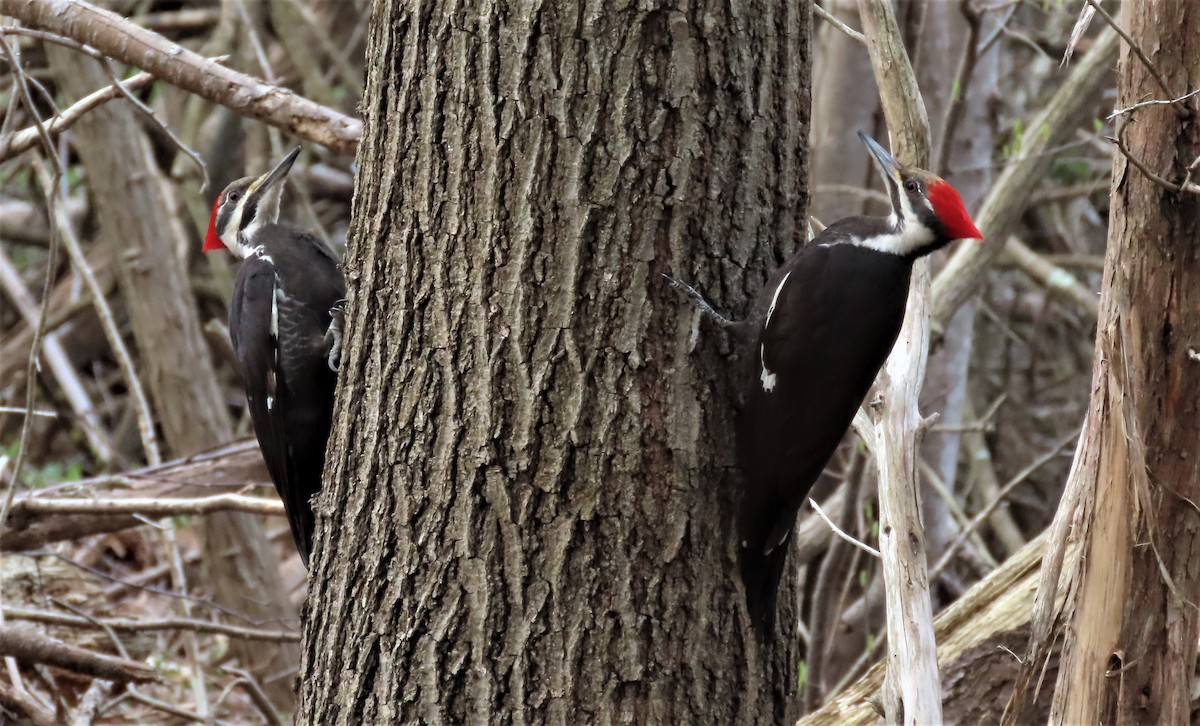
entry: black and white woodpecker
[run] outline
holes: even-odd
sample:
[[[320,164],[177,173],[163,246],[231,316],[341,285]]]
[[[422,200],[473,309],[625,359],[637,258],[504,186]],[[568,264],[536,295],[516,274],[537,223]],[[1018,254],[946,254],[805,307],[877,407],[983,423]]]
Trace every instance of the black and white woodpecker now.
[[[745,327],[747,369],[739,383],[746,399],[737,421],[738,458],[746,484],[739,510],[740,566],[752,623],[762,631],[774,622],[776,594],[786,558],[788,538],[802,504],[843,437],[899,335],[904,317],[913,262],[961,238],[983,239],[952,185],[928,171],[904,167],[875,141],[859,133],[880,169],[893,211],[889,217],[850,217],[833,223],[801,248],[769,278]]]
[[[230,310],[230,335],[240,368],[255,432],[272,480],[284,504],[297,549],[307,567],[315,522],[310,499],[320,490],[326,446],[330,431],[341,342],[340,304],[345,295],[345,281],[337,260],[321,240],[305,229],[278,222],[280,200],[286,176],[299,153],[298,147],[265,175],[240,179],[227,186],[215,201],[203,251],[226,248],[243,260],[237,275]]]

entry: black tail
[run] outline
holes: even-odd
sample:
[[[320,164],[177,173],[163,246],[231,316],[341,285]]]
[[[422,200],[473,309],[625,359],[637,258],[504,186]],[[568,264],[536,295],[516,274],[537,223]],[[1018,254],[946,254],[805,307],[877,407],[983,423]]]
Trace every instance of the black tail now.
[[[788,548],[786,541],[777,545],[769,553],[763,554],[760,549],[752,547],[743,547],[740,551],[740,566],[742,579],[745,587],[747,606],[752,625],[761,636],[769,635],[774,629],[777,593],[784,569]]]

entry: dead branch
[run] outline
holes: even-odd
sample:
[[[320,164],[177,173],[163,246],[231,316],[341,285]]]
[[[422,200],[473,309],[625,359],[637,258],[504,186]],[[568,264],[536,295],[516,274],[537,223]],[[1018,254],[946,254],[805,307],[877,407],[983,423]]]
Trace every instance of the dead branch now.
[[[0,704],[24,716],[36,726],[58,726],[60,722],[55,714],[36,700],[31,697],[29,693],[8,684],[0,682]]]
[[[256,440],[246,439],[189,457],[124,474],[102,476],[38,491],[41,497],[64,497],[77,491],[94,495],[103,491],[109,498],[132,497],[162,500],[209,496],[215,493],[237,493],[249,486],[271,486]],[[28,495],[15,500],[6,528],[0,539],[0,551],[16,551],[40,547],[46,544],[140,525],[144,522],[127,514],[51,514],[27,509]]]
[[[0,654],[15,658],[23,664],[44,664],[89,676],[116,682],[143,681],[155,680],[156,676],[154,669],[144,663],[97,653],[61,642],[26,628],[4,625],[0,625]]]
[[[11,16],[25,24],[59,34],[93,47],[108,57],[142,69],[167,82],[248,117],[256,119],[343,154],[352,154],[362,133],[362,122],[283,89],[225,67],[113,13],[81,1],[63,4],[41,0],[0,0],[0,14]]]
[[[46,122],[46,132],[55,136],[67,130],[86,113],[121,95],[120,91],[112,86],[107,86],[83,98]],[[34,147],[40,139],[39,130],[33,126],[0,139],[0,164]],[[141,73],[121,83],[128,92],[138,91],[148,86],[155,80],[153,74]]]
[[[226,635],[243,639],[273,642],[299,642],[301,634],[294,632],[254,628],[188,618],[148,618],[144,619],[109,617],[95,617],[91,618],[50,611],[8,607],[4,611],[4,616],[9,619],[85,629],[100,628],[110,628],[115,631],[128,632],[141,632],[165,630],[173,630]]]
[[[876,409],[876,461],[879,468],[880,541],[887,608],[887,674],[883,702],[888,721],[909,724],[942,722],[941,695],[923,529],[921,524],[919,487],[916,473],[917,439],[921,424],[918,400],[924,378],[929,344],[929,262],[924,259],[915,264],[902,332],[876,384],[884,403]],[[930,136],[925,106],[890,3],[886,0],[859,0],[860,16],[890,135],[893,153],[904,163],[927,167],[930,150]]]
[[[998,644],[1014,638],[1020,639],[1027,632],[1035,583],[1038,577],[1046,538],[1044,533],[1032,541],[987,577],[970,588],[966,594],[939,614],[934,623],[940,669],[946,675],[948,691],[951,677],[970,676],[972,661],[980,652],[994,652]],[[866,726],[877,723],[878,715],[872,704],[882,687],[886,663],[878,663],[867,674],[825,704],[822,708],[799,721],[797,726]],[[1015,676],[1016,661],[1002,674],[993,674],[997,682],[990,683],[992,690],[1002,693]],[[945,703],[947,720],[962,709],[977,704],[974,698],[962,699],[968,703],[948,697]],[[963,723],[976,723],[978,719],[963,719]]]
[[[1050,292],[1074,303],[1077,310],[1085,315],[1089,321],[1095,322],[1098,309],[1098,296],[1077,279],[1073,274],[1050,262],[1041,255],[1031,249],[1015,236],[1010,236],[1005,242],[1005,253],[1019,269]]]
[[[205,497],[169,500],[154,498],[49,498],[31,496],[21,500],[17,506],[22,512],[36,514],[81,514],[104,515],[137,514],[148,517],[199,515],[225,511],[245,512],[254,514],[282,516],[284,512],[282,501],[232,494],[219,494]]]

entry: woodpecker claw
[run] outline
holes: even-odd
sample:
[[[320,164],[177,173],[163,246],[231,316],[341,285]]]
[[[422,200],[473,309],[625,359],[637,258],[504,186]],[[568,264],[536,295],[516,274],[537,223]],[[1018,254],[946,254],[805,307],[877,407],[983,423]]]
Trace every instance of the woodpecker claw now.
[[[736,322],[722,315],[706,300],[700,292],[690,285],[662,272],[663,277],[668,280],[672,287],[680,290],[691,298],[693,303],[701,313],[713,319],[719,326],[726,328],[736,325]]]
[[[346,300],[342,298],[329,310],[331,321],[326,334],[325,339],[329,346],[329,351],[327,363],[331,371],[337,372],[340,365],[344,325],[345,307]]]

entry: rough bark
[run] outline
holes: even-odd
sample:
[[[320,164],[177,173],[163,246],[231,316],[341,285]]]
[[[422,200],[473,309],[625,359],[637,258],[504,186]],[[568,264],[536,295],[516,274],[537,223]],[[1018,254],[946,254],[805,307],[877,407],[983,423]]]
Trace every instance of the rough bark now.
[[[1114,161],[1108,248],[1101,298],[1091,409],[1079,459],[1085,462],[1080,481],[1084,494],[1077,534],[1081,539],[1073,602],[1051,721],[1055,723],[1189,723],[1200,614],[1200,524],[1194,503],[1200,500],[1200,359],[1200,196],[1164,188],[1118,154]],[[1157,67],[1168,89],[1162,90],[1144,63],[1123,46],[1118,83],[1117,108],[1125,108],[1148,98],[1176,98],[1200,85],[1200,6],[1191,0],[1157,0],[1123,4],[1122,25]],[[1200,154],[1200,99],[1193,95],[1181,110],[1169,105],[1147,106],[1117,120],[1130,156],[1177,185]]]
[[[720,306],[744,311],[778,257],[792,249],[803,231],[808,107],[808,3],[706,3],[685,11],[621,3],[497,7],[487,2],[423,5],[395,0],[378,3],[369,36],[364,134],[346,265],[349,284],[348,329],[324,503],[320,510],[302,676],[300,720],[310,723],[779,723],[797,686],[794,598],[786,598],[775,637],[761,642],[750,633],[736,573],[731,389],[724,341],[710,330],[692,353],[697,314],[658,275],[668,271],[695,281]]]
[[[140,354],[140,373],[149,389],[165,441],[173,452],[192,453],[232,439],[232,432],[191,295],[184,266],[174,252],[174,243],[185,237],[180,224],[170,213],[176,206],[154,161],[137,117],[129,106],[112,104],[89,113],[74,129],[75,146],[92,183],[102,241],[111,255]],[[223,513],[202,519],[207,569],[217,602],[257,623],[295,622],[295,613],[278,573],[278,563],[257,518],[249,514]],[[287,708],[291,699],[291,681],[276,678],[298,660],[297,646],[233,641],[233,650],[242,662],[261,677],[277,707]],[[97,62],[60,48],[47,48],[63,89],[71,97],[83,96],[110,81]]]

